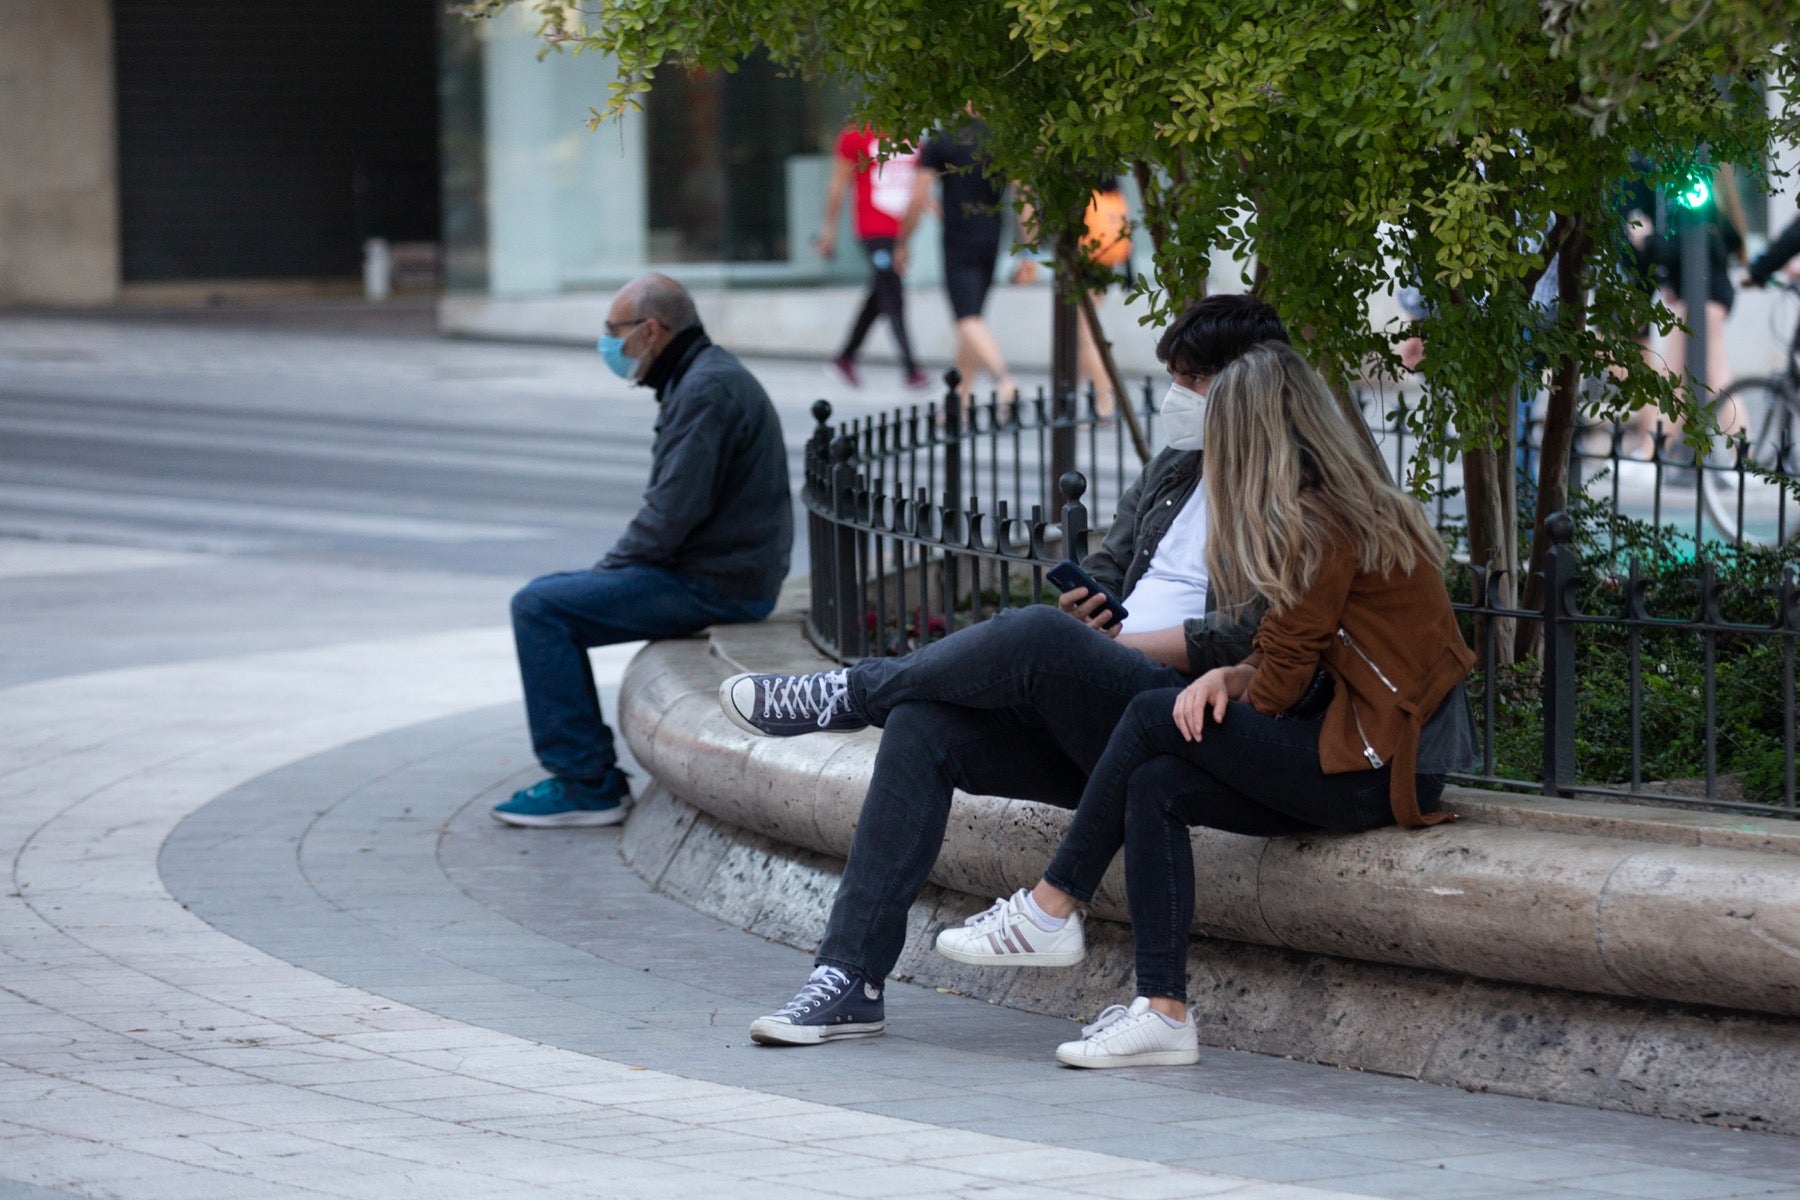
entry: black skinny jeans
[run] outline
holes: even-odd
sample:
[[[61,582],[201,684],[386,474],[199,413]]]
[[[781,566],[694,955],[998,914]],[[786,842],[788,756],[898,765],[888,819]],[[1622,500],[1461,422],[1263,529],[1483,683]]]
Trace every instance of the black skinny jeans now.
[[[917,369],[905,323],[903,281],[895,267],[894,256],[896,238],[863,238],[862,242],[873,271],[870,290],[838,358],[854,360],[878,316],[887,316],[904,369],[909,375],[916,373]]]
[[[1196,888],[1188,828],[1199,825],[1245,835],[1267,837],[1321,830],[1360,831],[1393,824],[1389,795],[1391,767],[1329,775],[1319,769],[1319,722],[1266,717],[1244,702],[1231,702],[1223,723],[1207,725],[1199,742],[1186,742],[1172,718],[1178,688],[1145,692],[1132,700],[1095,769],[1045,880],[1080,901],[1089,902],[1121,845],[1125,849],[1128,904],[1133,929],[1139,995],[1186,1000],[1186,968]],[[1422,810],[1433,810],[1443,788],[1443,777],[1420,775],[1417,787]]]
[[[1184,684],[1183,675],[1045,605],[1002,613],[902,658],[865,659],[849,669],[851,703],[884,733],[845,869],[816,961],[880,982],[892,970],[905,944],[908,910],[921,891],[942,846],[953,790],[1038,800],[1071,809],[1120,716],[1139,692]]]

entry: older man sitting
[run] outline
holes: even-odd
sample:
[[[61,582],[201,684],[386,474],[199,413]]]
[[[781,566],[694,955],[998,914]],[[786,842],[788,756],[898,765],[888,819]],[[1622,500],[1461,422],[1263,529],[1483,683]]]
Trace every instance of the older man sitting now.
[[[542,827],[609,825],[623,820],[630,801],[629,784],[616,762],[613,733],[603,720],[587,648],[642,639],[688,635],[714,624],[758,621],[769,615],[788,569],[793,531],[786,451],[778,416],[763,388],[733,355],[709,341],[688,291],[669,277],[652,273],[630,282],[615,295],[597,348],[610,369],[628,381],[654,390],[658,406],[650,474],[641,509],[608,554],[592,569],[546,575],[527,584],[512,598],[512,620],[535,754],[550,776],[493,808],[494,818],[512,825]]]

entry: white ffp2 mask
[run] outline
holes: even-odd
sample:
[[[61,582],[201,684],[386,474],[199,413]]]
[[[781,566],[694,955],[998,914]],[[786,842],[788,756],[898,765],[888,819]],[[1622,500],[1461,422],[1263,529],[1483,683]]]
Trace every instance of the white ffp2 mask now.
[[[1207,396],[1173,382],[1167,391],[1159,414],[1165,425],[1168,446],[1173,449],[1185,451],[1203,450]]]

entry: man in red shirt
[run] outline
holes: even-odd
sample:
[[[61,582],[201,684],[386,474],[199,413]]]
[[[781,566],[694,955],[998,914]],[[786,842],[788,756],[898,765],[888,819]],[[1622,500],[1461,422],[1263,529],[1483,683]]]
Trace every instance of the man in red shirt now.
[[[903,287],[895,254],[897,236],[911,196],[918,158],[916,151],[882,159],[886,139],[868,127],[844,129],[837,142],[822,229],[814,244],[822,259],[832,259],[836,249],[836,233],[845,192],[854,184],[855,227],[874,272],[870,289],[845,344],[831,365],[852,387],[861,385],[855,359],[877,316],[885,314],[893,331],[908,386],[923,387],[929,382],[915,362],[905,326]]]

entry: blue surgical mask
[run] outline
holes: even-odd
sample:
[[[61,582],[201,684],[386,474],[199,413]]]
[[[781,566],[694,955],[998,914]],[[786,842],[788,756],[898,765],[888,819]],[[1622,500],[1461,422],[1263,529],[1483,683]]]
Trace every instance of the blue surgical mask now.
[[[639,360],[624,353],[625,339],[611,334],[603,334],[597,341],[596,348],[606,365],[618,376],[627,381],[635,381]]]
[[[1170,448],[1183,451],[1203,450],[1207,397],[1178,384],[1171,384],[1159,412],[1167,437],[1167,444]]]

